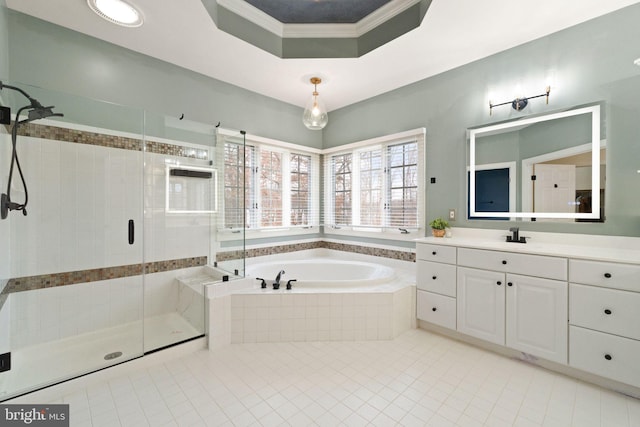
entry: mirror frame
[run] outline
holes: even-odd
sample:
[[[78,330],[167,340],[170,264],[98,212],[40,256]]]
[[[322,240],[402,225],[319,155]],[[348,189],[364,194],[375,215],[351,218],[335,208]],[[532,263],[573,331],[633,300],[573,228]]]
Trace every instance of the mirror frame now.
[[[472,129],[468,129],[469,149],[469,185],[467,189],[469,201],[469,218],[475,218],[480,219],[489,217],[510,219],[525,218],[579,219],[600,219],[600,120],[600,105],[594,105],[565,111],[509,121],[487,126]],[[532,124],[574,116],[584,114],[591,114],[592,134],[591,146],[592,162],[592,213],[530,212],[484,212],[475,210],[475,177],[477,168],[475,163],[476,145],[476,139],[486,133],[492,133],[520,127]],[[521,164],[516,168],[522,168]]]

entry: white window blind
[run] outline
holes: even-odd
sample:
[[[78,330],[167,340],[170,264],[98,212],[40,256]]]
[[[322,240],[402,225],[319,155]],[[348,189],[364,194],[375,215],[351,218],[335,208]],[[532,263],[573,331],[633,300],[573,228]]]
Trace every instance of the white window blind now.
[[[290,224],[293,226],[309,226],[317,223],[317,216],[313,214],[312,183],[312,157],[309,155],[291,153],[289,165],[290,167],[290,192],[291,196],[290,201]]]
[[[415,229],[420,228],[424,210],[424,132],[411,135],[393,136],[374,140],[371,144],[361,143],[349,150],[325,156],[325,225],[336,228],[350,227],[355,230],[376,231],[392,228],[400,228]]]
[[[255,196],[251,190],[251,183],[255,166],[254,147],[230,142],[225,142],[224,147],[224,161],[223,166],[224,170],[223,189],[224,218],[223,225],[224,228],[242,228],[249,225],[248,219],[249,217],[248,213],[250,208],[255,205]]]
[[[318,155],[295,151],[285,148],[256,143],[244,146],[231,142],[224,142],[224,222],[220,229],[236,229],[244,227],[248,230],[281,230],[287,228],[307,228],[319,225],[319,162]]]

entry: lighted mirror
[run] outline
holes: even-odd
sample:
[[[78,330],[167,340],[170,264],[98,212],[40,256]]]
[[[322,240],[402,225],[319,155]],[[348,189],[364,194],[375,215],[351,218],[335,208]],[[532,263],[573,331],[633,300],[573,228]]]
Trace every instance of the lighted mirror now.
[[[200,214],[217,212],[217,170],[207,167],[202,167],[189,165],[173,164],[166,164],[166,213],[191,213]]]
[[[600,104],[561,112],[543,115],[489,125],[468,130],[469,144],[468,189],[468,211],[470,219],[600,222],[604,220],[604,184],[606,165],[606,142],[600,137]]]

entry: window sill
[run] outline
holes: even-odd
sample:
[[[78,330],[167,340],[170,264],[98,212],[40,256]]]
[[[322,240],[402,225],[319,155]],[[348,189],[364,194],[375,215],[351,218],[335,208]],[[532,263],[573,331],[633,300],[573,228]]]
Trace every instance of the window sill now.
[[[375,239],[380,239],[400,241],[412,241],[418,238],[424,237],[424,231],[419,228],[407,228],[408,233],[404,233],[396,228],[371,228],[347,226],[336,228],[328,225],[324,227],[324,235],[348,236],[355,237],[359,237]]]
[[[275,228],[253,229],[245,229],[247,230],[237,229],[232,230],[226,229],[217,233],[217,241],[232,241],[242,239],[248,240],[255,239],[277,237],[317,234],[318,234],[321,229],[317,226],[311,226],[309,227],[293,227]]]

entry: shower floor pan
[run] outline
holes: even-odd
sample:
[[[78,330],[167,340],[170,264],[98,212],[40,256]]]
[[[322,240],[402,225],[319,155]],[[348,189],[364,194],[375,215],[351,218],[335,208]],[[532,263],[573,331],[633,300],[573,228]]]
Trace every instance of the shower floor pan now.
[[[12,351],[12,369],[0,374],[0,401],[46,386],[126,361],[139,356],[144,352],[168,346],[203,334],[177,313],[173,312],[144,319],[144,338],[143,340],[141,321],[132,322],[114,327],[19,349]]]

